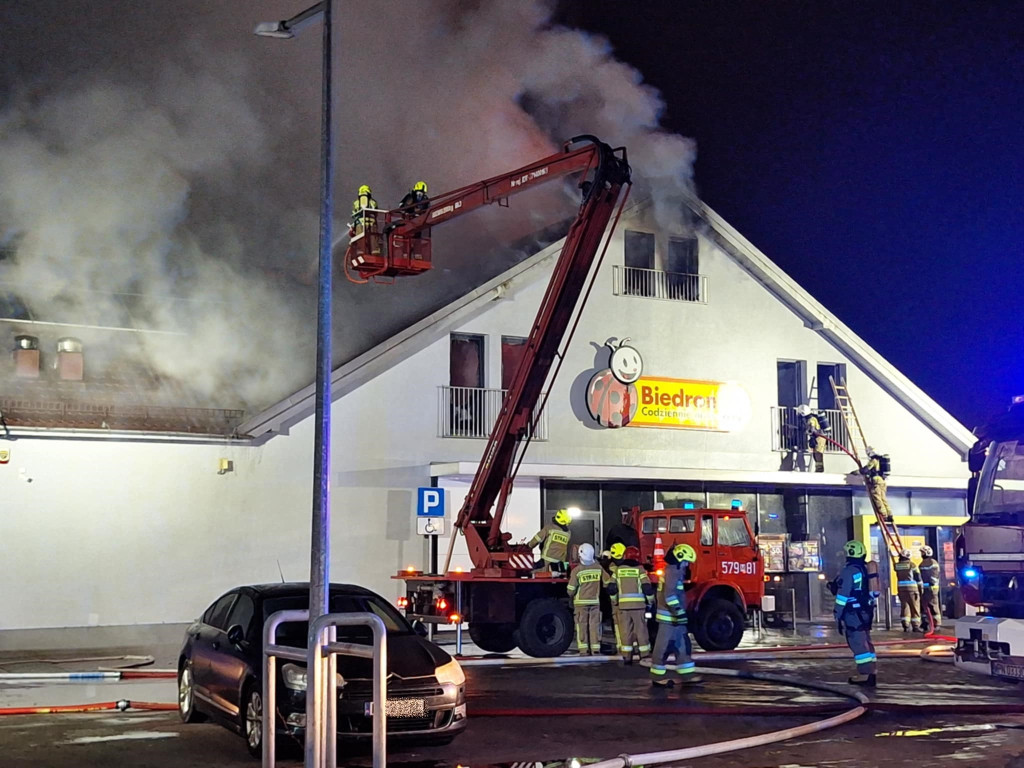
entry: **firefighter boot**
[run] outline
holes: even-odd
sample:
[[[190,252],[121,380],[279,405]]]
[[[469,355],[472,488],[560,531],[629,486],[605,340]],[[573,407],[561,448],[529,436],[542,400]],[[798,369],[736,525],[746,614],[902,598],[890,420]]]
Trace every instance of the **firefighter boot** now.
[[[876,687],[876,675],[873,673],[868,675],[855,675],[848,678],[848,683],[854,685],[869,687]]]
[[[697,685],[703,682],[703,677],[699,674],[693,673],[691,674],[679,676],[678,683],[681,686]]]
[[[663,678],[659,679],[651,679],[651,688],[655,691],[660,691],[667,690],[673,686],[674,681],[670,679]]]

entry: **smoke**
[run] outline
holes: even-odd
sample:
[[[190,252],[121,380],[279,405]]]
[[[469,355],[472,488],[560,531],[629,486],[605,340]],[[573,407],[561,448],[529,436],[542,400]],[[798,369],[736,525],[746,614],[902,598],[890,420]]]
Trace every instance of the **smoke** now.
[[[115,12],[81,0],[9,0],[0,11],[8,35],[0,101],[0,244],[16,244],[16,256],[0,261],[0,280],[13,284],[34,315],[89,318],[104,326],[127,314],[124,324],[173,332],[158,334],[92,334],[103,359],[131,358],[164,381],[183,383],[201,399],[220,406],[262,407],[312,381],[319,131],[319,33],[311,28],[288,44],[251,35],[256,20],[286,18],[306,6],[278,0],[255,4],[242,0],[131,3]],[[512,169],[556,150],[563,139],[585,132],[628,149],[636,180],[665,226],[673,226],[692,183],[693,142],[660,130],[661,99],[634,68],[616,60],[603,38],[551,25],[552,5],[534,0],[500,2],[365,0],[336,4],[337,232],[342,232],[352,189],[369,182],[382,206],[396,203],[414,181],[425,178],[435,193]],[[387,288],[338,284],[335,296],[335,361],[345,361],[523,257],[506,245],[571,215],[576,200],[560,188],[528,193],[510,210],[485,211],[437,230],[434,273]]]

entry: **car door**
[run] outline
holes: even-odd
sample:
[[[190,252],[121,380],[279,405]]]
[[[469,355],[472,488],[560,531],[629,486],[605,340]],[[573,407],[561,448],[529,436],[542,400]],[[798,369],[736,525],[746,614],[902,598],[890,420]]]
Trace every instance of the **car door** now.
[[[207,704],[222,709],[213,694],[214,681],[213,661],[221,643],[226,640],[225,633],[228,615],[238,595],[236,590],[222,596],[204,613],[202,620],[193,640],[192,660],[195,695]]]
[[[252,632],[255,609],[255,601],[247,590],[242,590],[238,594],[227,616],[223,629],[219,629],[211,641],[208,656],[210,666],[209,675],[209,692],[214,704],[225,713],[234,716],[239,712],[243,684],[253,671],[251,665]],[[229,639],[229,630],[236,626],[240,626],[242,639],[236,646]]]

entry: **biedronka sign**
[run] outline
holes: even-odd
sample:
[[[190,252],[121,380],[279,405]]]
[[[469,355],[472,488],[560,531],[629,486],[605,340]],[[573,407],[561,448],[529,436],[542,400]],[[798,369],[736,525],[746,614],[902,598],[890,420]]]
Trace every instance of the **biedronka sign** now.
[[[587,388],[588,410],[595,421],[608,428],[631,427],[679,428],[715,431],[733,431],[743,428],[749,420],[751,409],[749,397],[743,388],[733,383],[643,376],[642,358],[636,349],[625,344],[628,338],[613,347],[608,369],[600,371],[593,376]]]

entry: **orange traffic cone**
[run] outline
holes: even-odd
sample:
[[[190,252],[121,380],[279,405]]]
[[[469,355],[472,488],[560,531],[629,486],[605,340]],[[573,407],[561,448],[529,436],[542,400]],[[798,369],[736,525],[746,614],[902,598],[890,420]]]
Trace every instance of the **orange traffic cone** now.
[[[665,564],[665,553],[662,540],[660,534],[656,534],[654,546],[652,563],[655,570],[658,575],[664,572]]]

